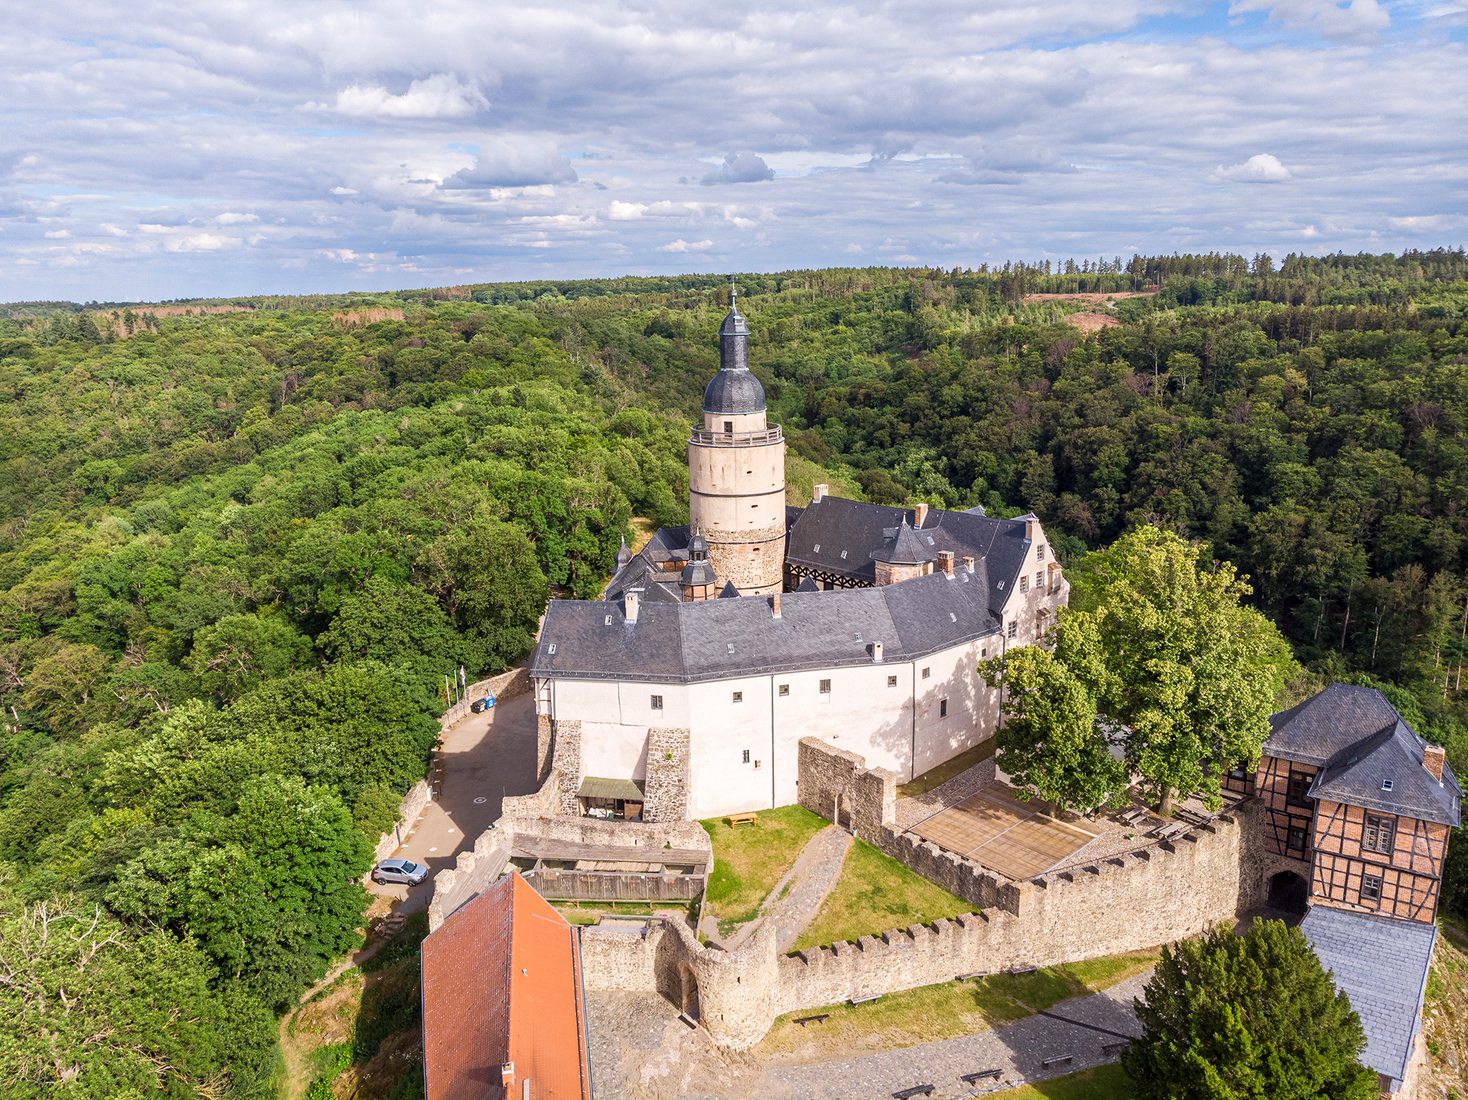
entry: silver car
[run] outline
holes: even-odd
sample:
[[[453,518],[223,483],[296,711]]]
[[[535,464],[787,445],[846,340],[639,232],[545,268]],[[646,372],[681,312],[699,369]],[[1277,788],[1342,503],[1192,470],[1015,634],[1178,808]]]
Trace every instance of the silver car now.
[[[429,870],[425,865],[415,863],[409,860],[393,858],[381,861],[372,871],[372,880],[377,883],[402,883],[410,885],[417,885],[425,879]]]

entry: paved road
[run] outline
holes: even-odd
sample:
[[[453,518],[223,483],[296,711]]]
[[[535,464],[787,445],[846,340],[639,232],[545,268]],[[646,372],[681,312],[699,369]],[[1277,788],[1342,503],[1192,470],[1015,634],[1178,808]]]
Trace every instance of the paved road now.
[[[500,816],[502,797],[530,793],[534,790],[535,719],[533,695],[525,693],[501,702],[483,714],[470,714],[443,734],[441,750],[444,778],[440,796],[429,805],[392,855],[427,864],[433,873],[452,867],[459,852],[470,847],[487,826]],[[432,875],[417,887],[369,884],[372,893],[392,900],[392,913],[404,915],[426,908],[433,891]]]

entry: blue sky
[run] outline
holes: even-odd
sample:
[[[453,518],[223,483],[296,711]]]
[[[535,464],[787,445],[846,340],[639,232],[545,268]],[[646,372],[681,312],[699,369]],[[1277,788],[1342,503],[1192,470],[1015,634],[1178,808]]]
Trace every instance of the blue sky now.
[[[879,264],[961,266],[998,261],[1198,250],[1352,252],[1468,244],[1468,0],[966,0],[838,6],[651,0],[556,3],[202,0],[193,10],[159,0],[133,0],[126,15],[102,0],[53,0],[12,15],[0,44],[0,299],[122,300],[409,287],[508,279]]]

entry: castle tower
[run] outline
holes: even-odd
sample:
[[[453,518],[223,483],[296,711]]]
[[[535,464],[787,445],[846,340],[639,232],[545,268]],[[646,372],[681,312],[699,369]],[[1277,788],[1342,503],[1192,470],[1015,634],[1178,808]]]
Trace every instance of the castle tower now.
[[[702,424],[693,426],[689,439],[690,529],[707,539],[709,560],[718,576],[733,583],[742,595],[773,594],[782,590],[785,532],[785,446],[780,426],[767,426],[765,395],[761,383],[748,369],[748,328],[731,295],[731,308],[720,328],[721,369],[705,389]]]

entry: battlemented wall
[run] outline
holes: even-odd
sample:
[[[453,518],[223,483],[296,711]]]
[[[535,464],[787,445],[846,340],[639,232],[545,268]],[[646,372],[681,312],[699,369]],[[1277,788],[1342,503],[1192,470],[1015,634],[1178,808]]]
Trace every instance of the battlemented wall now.
[[[681,821],[687,817],[691,773],[690,768],[690,731],[686,728],[667,728],[651,727],[648,732],[643,818],[647,822]]]

